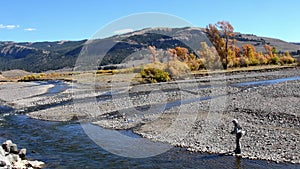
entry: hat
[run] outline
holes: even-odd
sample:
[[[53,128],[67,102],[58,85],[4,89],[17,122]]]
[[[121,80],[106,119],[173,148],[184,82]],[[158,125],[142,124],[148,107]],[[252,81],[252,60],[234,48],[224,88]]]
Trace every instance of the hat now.
[[[238,120],[237,119],[233,119],[232,122],[237,124],[238,122]]]

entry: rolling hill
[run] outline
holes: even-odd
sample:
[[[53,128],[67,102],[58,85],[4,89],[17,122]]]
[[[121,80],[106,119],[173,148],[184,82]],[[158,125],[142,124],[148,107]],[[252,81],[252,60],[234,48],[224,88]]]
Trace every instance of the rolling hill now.
[[[88,54],[82,58],[90,60],[97,57],[102,56],[101,62],[94,62],[100,65],[92,65],[97,66],[119,64],[128,56],[138,51],[145,49],[149,46],[154,46],[158,49],[164,49],[173,48],[177,46],[187,47],[190,51],[196,51],[200,46],[200,42],[205,41],[210,44],[202,28],[193,28],[187,27],[185,28],[148,28],[120,35],[117,35],[103,39],[99,39],[75,41],[36,42],[32,43],[28,42],[17,43],[8,41],[0,42],[0,70],[3,71],[5,70],[20,69],[33,72],[40,72],[50,70],[54,70],[66,68],[73,68],[82,49],[88,49]],[[246,43],[254,45],[258,51],[264,51],[263,44],[268,44],[276,47],[279,52],[289,51],[293,55],[300,55],[300,47],[299,43],[290,43],[277,39],[266,37],[261,37],[249,34],[236,33],[235,37],[236,41],[236,45],[241,46]]]

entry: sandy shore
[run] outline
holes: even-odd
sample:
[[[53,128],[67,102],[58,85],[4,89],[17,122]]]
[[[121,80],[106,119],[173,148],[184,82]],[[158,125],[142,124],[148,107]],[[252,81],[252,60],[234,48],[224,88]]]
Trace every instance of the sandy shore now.
[[[22,101],[28,99],[36,97],[38,97],[43,94],[45,94],[48,90],[49,89],[55,85],[48,84],[50,85],[43,85],[41,86],[40,84],[33,82],[22,83],[12,82],[5,82],[0,85],[0,94],[1,98],[0,99],[0,103],[7,104],[8,104],[13,107],[18,105],[19,106],[23,105],[24,107],[29,106],[25,103],[27,102],[22,103]]]
[[[239,82],[260,81],[265,80],[300,76],[299,68],[283,70],[260,72],[245,72],[215,75],[198,79],[159,84],[116,87],[110,91],[104,90],[94,90],[86,85],[75,84],[76,88],[71,89],[53,96],[37,96],[46,90],[46,86],[36,89],[37,93],[24,97],[12,98],[7,88],[1,86],[0,92],[4,94],[3,102],[25,112],[31,117],[44,120],[65,121],[71,120],[90,121],[105,128],[122,129],[130,129],[144,137],[157,141],[166,142],[172,145],[184,147],[191,151],[218,153],[224,153],[234,150],[235,136],[229,134],[233,127],[231,120],[237,118],[247,134],[241,140],[243,157],[253,159],[262,159],[283,162],[300,163],[300,138],[300,119],[299,115],[300,105],[300,80],[284,81],[284,82],[259,86],[240,86]],[[20,90],[26,92],[29,88],[27,83],[18,83]]]

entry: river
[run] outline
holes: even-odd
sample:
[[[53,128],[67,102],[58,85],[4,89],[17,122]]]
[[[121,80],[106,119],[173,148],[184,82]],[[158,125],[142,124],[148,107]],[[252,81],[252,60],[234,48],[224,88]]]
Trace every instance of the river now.
[[[32,119],[24,115],[15,114],[12,108],[5,106],[0,106],[0,141],[4,141],[11,138],[20,148],[26,148],[28,152],[27,158],[44,161],[47,165],[46,168],[70,168],[74,169],[81,168],[93,168],[97,169],[102,168],[184,168],[234,168],[238,169],[257,168],[289,168],[293,169],[300,168],[300,165],[288,164],[271,162],[262,160],[255,160],[243,159],[236,157],[219,154],[210,154],[189,152],[182,148],[174,147],[162,154],[153,157],[137,159],[135,158],[128,158],[115,155],[103,149],[91,140],[86,134],[79,123],[71,122],[51,122]],[[49,82],[57,86],[48,91],[48,95],[54,94],[68,87],[66,86],[62,87],[61,83],[57,83]],[[140,137],[129,131],[119,131],[125,134],[134,137]],[[45,82],[39,84],[42,86]]]

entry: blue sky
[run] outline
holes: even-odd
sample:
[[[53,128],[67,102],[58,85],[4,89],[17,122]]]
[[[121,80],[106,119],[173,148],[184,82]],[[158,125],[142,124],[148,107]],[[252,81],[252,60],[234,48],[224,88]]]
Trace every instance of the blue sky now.
[[[89,38],[99,30],[108,24],[120,18],[137,13],[150,12],[159,12],[168,14],[182,18],[194,26],[205,27],[210,23],[215,23],[221,20],[229,21],[234,27],[236,31],[244,33],[252,33],[257,35],[277,38],[291,42],[300,42],[300,26],[299,17],[300,1],[292,0],[287,0],[283,1],[279,0],[216,0],[212,1],[208,0],[130,0],[68,0],[0,0],[0,41],[33,41],[79,40]],[[129,26],[128,24],[127,29],[137,29]]]

